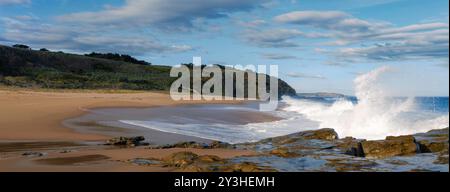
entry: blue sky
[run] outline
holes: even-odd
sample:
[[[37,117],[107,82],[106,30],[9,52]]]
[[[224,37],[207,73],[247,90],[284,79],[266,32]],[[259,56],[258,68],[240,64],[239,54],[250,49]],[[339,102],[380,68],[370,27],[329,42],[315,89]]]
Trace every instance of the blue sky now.
[[[300,92],[316,92],[323,91],[353,94],[353,80],[357,75],[385,65],[395,68],[385,82],[396,95],[449,95],[449,19],[448,0],[442,0],[263,0],[91,0],[0,0],[0,44],[24,43],[36,48],[45,47],[52,50],[59,50],[78,53],[96,52],[115,52],[129,54],[156,64],[169,65],[191,62],[193,56],[202,56],[205,64],[247,65],[252,64],[278,64],[280,69],[280,77],[292,85]]]

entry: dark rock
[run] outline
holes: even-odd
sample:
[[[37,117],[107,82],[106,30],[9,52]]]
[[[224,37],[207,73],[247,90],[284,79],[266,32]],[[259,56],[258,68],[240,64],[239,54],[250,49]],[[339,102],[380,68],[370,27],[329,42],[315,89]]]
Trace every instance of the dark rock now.
[[[190,142],[182,142],[174,144],[167,145],[155,147],[157,149],[162,149],[179,148],[191,148],[200,149],[204,149],[208,148],[208,144],[203,143],[199,143],[192,141]]]
[[[387,137],[386,140],[378,141],[367,141],[361,142],[361,147],[365,157],[374,158],[383,158],[395,156],[399,156],[416,154],[418,151],[417,145],[413,136],[402,136],[398,137]]]
[[[137,159],[132,159],[128,161],[130,163],[141,166],[148,166],[157,165],[161,163],[161,162],[157,160],[149,159],[135,158]]]
[[[162,146],[158,146],[151,149],[161,149],[180,148],[184,148],[203,149],[233,149],[236,147],[235,146],[230,144],[218,141],[213,141],[213,142],[209,144],[205,143],[200,143],[192,141],[188,142],[182,142],[174,144],[166,145]]]
[[[148,144],[144,143],[141,142],[145,140],[146,139],[142,136],[139,136],[135,137],[119,137],[113,138],[109,140],[106,141],[106,145],[124,146],[130,147],[146,145]]]
[[[235,147],[235,146],[228,143],[217,141],[213,141],[209,146],[210,149],[234,149]]]
[[[42,157],[47,155],[47,153],[35,152],[26,152],[22,154],[22,156],[31,157]]]
[[[351,137],[346,137],[346,138],[336,141],[336,147],[342,150],[345,154],[358,157],[364,157],[364,154],[361,143],[362,142],[367,140],[356,139]]]

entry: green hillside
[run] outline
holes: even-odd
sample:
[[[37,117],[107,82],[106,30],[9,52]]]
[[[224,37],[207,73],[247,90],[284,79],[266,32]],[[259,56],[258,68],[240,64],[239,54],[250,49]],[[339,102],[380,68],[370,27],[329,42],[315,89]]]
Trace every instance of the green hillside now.
[[[129,57],[121,55],[101,55],[97,54],[83,55],[70,54],[61,52],[52,52],[45,50],[38,51],[25,48],[15,48],[0,45],[0,83],[8,86],[29,87],[61,89],[116,89],[139,90],[169,90],[172,83],[176,78],[169,78],[170,66],[159,66],[147,64]],[[279,95],[295,95],[295,90],[286,83],[280,80],[279,83]],[[138,61],[137,65],[129,61]]]

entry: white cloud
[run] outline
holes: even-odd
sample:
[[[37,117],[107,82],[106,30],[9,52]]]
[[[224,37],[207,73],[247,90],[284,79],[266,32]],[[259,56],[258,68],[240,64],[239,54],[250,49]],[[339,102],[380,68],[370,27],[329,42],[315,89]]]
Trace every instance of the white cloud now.
[[[168,45],[141,35],[123,35],[106,34],[102,31],[97,31],[94,29],[79,28],[71,26],[66,26],[47,24],[36,22],[31,22],[8,18],[3,18],[5,30],[2,36],[3,41],[7,41],[13,43],[21,43],[30,45],[34,47],[43,47],[55,50],[70,50],[78,52],[88,52],[92,51],[105,52],[115,52],[134,55],[147,55],[155,53],[165,53],[182,52],[192,50],[192,47],[185,45]]]
[[[240,21],[242,20],[237,21],[237,24],[243,27],[250,28],[254,28],[258,27],[267,23],[265,20],[257,19],[259,20],[254,20],[246,22],[244,21]]]
[[[296,11],[277,16],[273,19],[277,22],[284,23],[288,23],[302,25],[307,25],[319,28],[349,32],[352,31],[368,31],[373,26],[367,21],[355,18],[348,14],[344,12],[338,11]]]
[[[27,4],[31,3],[31,0],[0,0],[0,5],[8,5],[23,4]]]
[[[321,75],[314,75],[302,73],[292,72],[287,74],[288,77],[297,78],[314,79],[319,79],[323,80],[327,78]]]
[[[266,59],[275,60],[284,60],[299,59],[295,56],[288,55],[273,53],[266,53],[262,54],[262,57]]]
[[[412,59],[428,58],[429,59],[442,59],[448,58],[449,44],[449,24],[437,22],[431,23],[422,23],[405,26],[396,27],[389,23],[380,21],[372,22],[360,19],[341,11],[296,11],[276,16],[273,20],[279,23],[287,23],[302,26],[306,26],[326,32],[332,41],[322,43],[322,45],[345,46],[337,51],[326,51],[344,61],[360,58],[372,60],[389,60]],[[311,35],[315,32],[309,32]]]
[[[246,11],[258,6],[261,1],[259,0],[210,0],[206,1],[202,0],[191,0],[188,2],[184,0],[126,0],[124,6],[118,7],[110,7],[97,12],[84,12],[76,13],[60,16],[59,20],[66,22],[73,22],[85,24],[102,24],[124,26],[157,26],[170,29],[174,29],[186,27],[191,27],[196,19],[203,18],[212,19],[216,18],[227,17],[229,13],[240,11]]]
[[[249,30],[245,32],[243,36],[246,41],[251,43],[260,47],[273,47],[282,48],[293,47],[297,47],[300,45],[294,40],[299,37],[314,38],[323,38],[328,37],[327,35],[318,33],[306,33],[299,30],[293,29],[271,29],[263,31]]]

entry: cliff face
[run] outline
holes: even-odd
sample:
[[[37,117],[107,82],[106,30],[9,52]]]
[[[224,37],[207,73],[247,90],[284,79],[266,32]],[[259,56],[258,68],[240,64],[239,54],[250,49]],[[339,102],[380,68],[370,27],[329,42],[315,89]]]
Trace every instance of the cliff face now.
[[[127,62],[65,53],[61,52],[37,51],[29,49],[15,48],[0,45],[0,84],[23,87],[34,87],[64,89],[119,89],[142,90],[169,90],[172,83],[176,78],[169,77],[171,66],[162,66],[135,64]],[[295,90],[284,81],[279,80],[279,95],[295,95]]]

